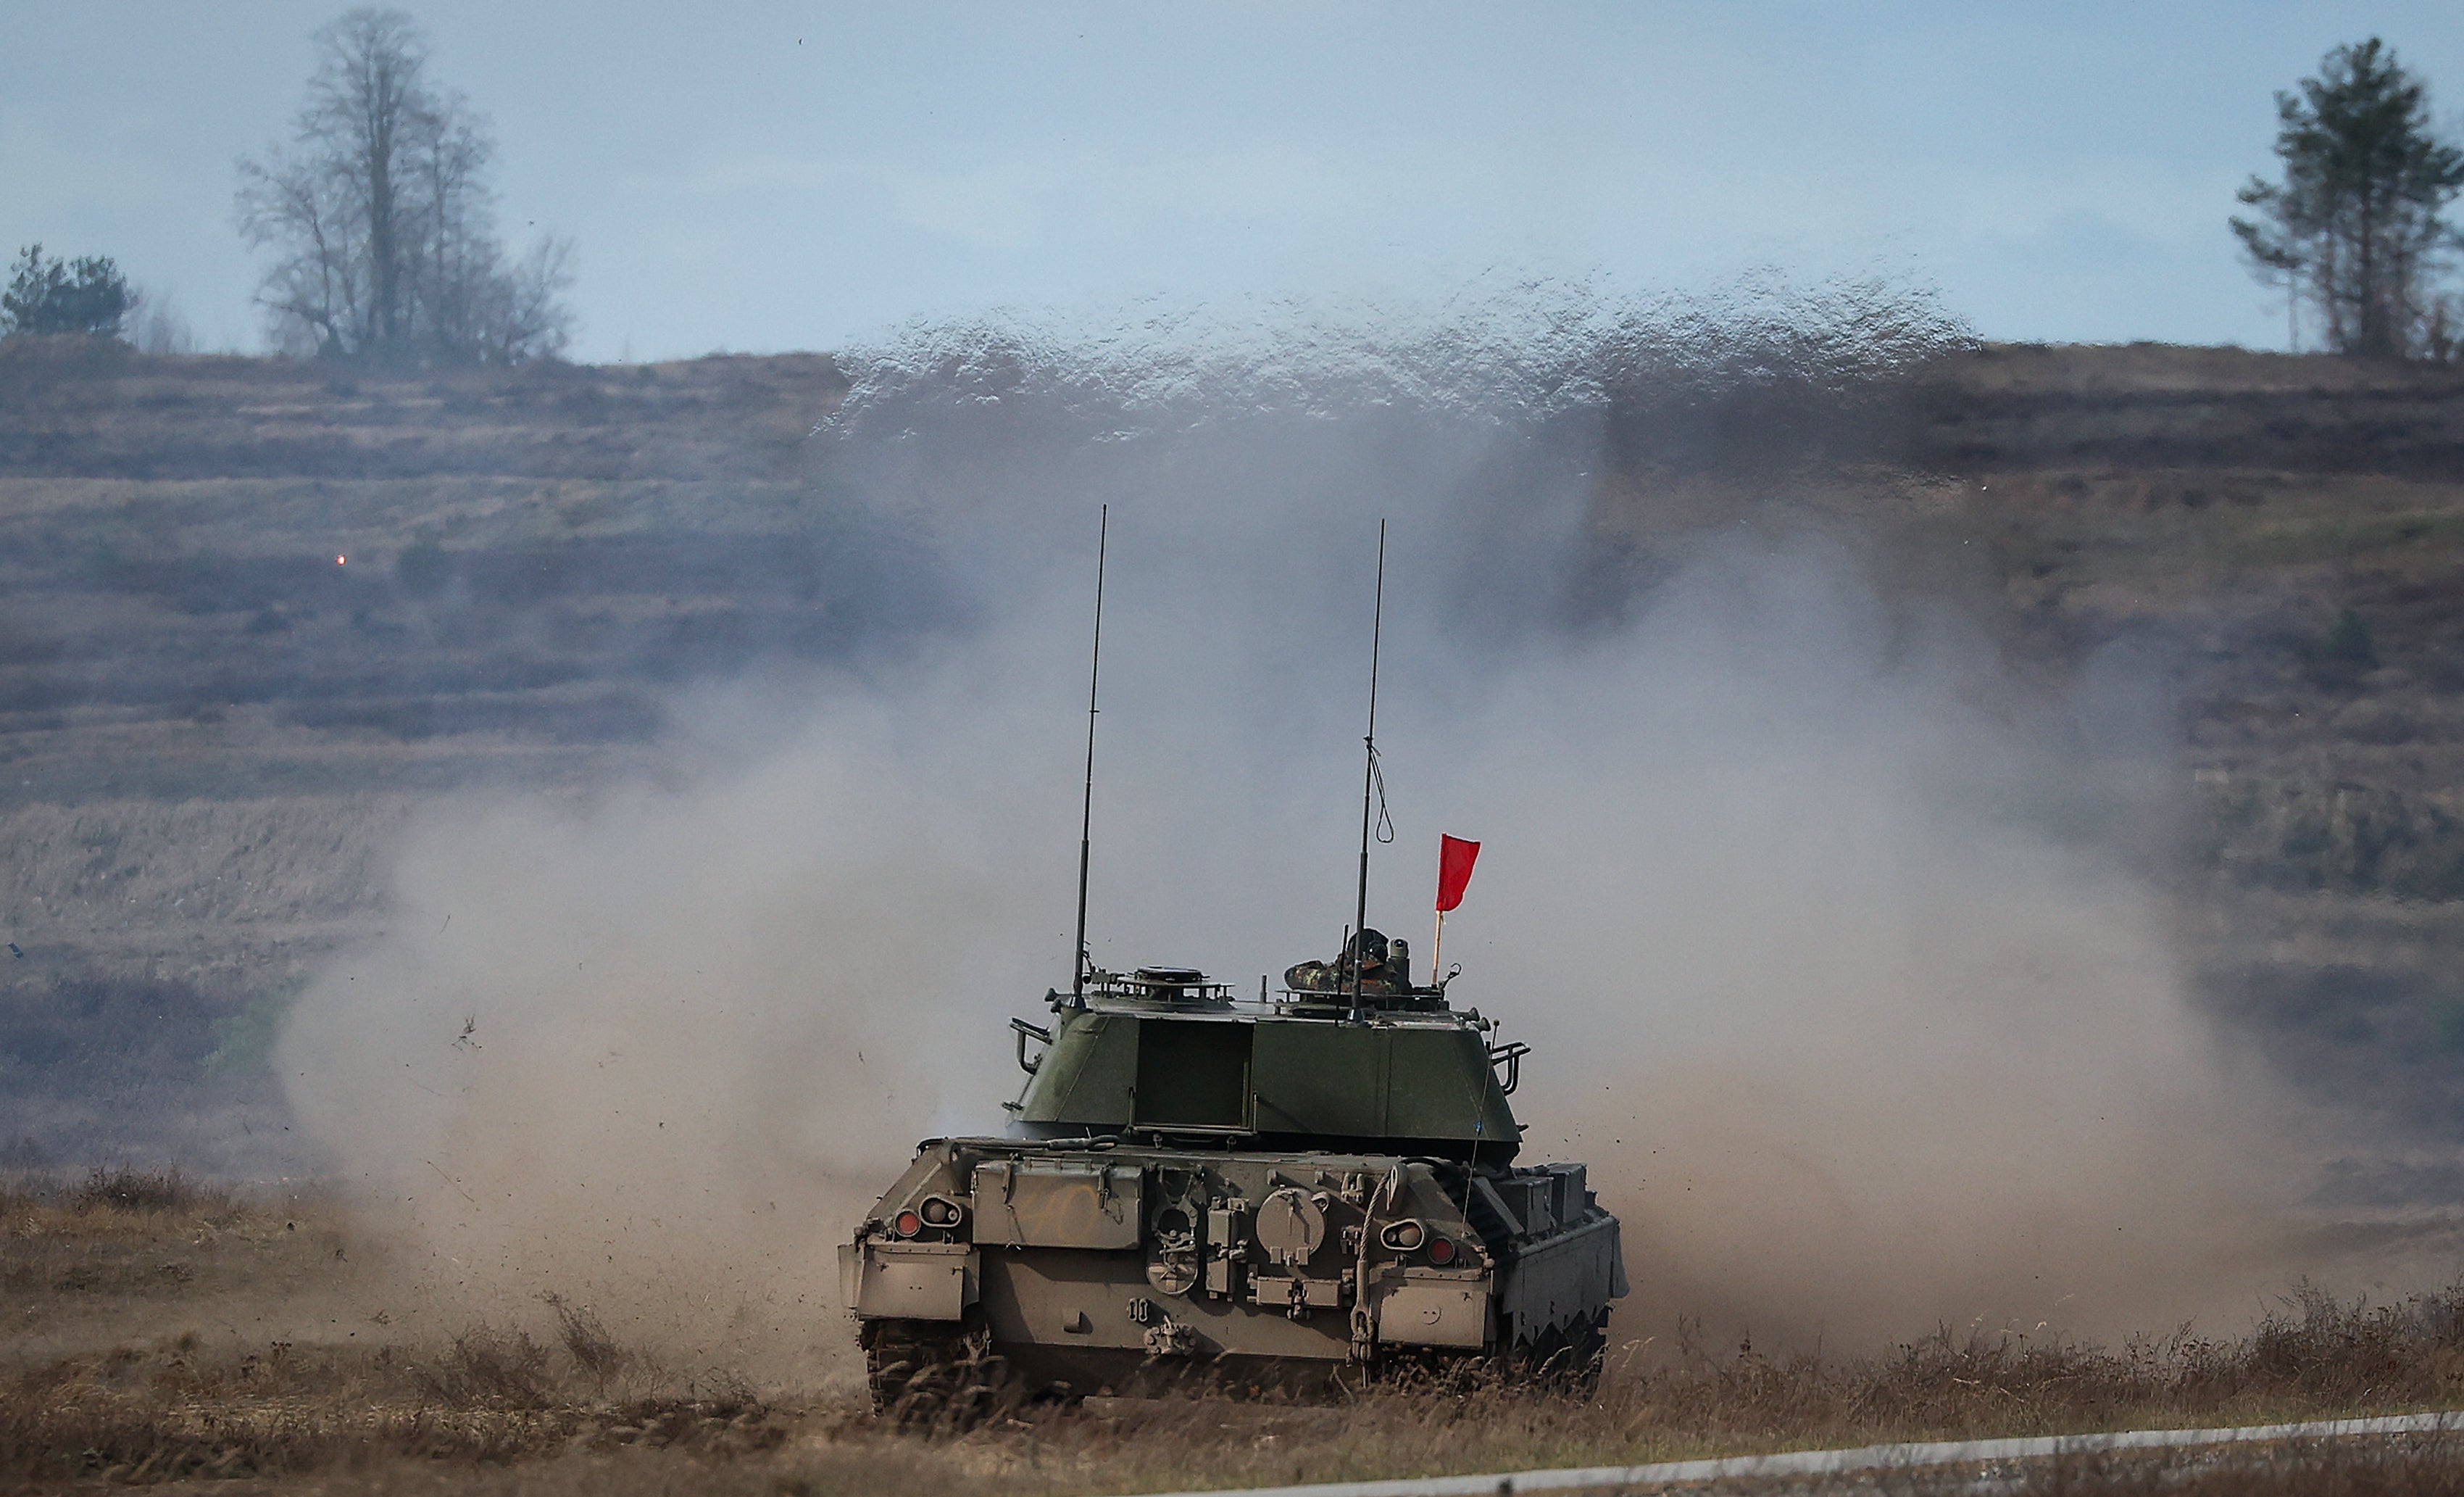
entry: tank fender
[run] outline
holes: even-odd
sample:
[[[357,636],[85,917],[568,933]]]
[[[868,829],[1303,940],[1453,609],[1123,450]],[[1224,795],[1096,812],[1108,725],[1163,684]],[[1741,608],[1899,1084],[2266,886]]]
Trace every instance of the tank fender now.
[[[866,1240],[840,1245],[842,1290],[848,1308],[861,1319],[890,1318],[957,1321],[979,1299],[980,1263],[977,1250],[965,1244]]]

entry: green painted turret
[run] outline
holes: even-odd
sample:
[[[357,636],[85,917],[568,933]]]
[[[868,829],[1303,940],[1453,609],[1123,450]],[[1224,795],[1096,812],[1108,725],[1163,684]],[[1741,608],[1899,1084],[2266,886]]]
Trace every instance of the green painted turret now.
[[[1503,1164],[1511,1161],[1522,1136],[1495,1068],[1521,1050],[1486,1043],[1492,1023],[1447,1007],[1443,985],[1413,986],[1403,969],[1409,955],[1397,941],[1394,958],[1369,963],[1356,997],[1346,962],[1302,964],[1286,975],[1287,982],[1313,983],[1244,1002],[1191,968],[1145,968],[1132,974],[1095,973],[1084,996],[1048,995],[1059,1023],[1049,1029],[1014,1021],[1029,1080],[1012,1110],[1017,1132],[1031,1137],[1135,1134],[1205,1138],[1243,1148],[1305,1148],[1403,1153]],[[1046,1046],[1040,1058],[1025,1055],[1028,1038]]]

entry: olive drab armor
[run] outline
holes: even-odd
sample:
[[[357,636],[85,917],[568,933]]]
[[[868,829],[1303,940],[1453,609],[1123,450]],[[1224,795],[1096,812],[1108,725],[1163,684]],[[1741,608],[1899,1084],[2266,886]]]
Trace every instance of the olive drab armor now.
[[[1243,999],[1192,968],[1091,973],[1079,994],[1049,993],[1050,1023],[1011,1022],[1026,1081],[1003,1135],[930,1140],[841,1251],[845,1293],[867,1349],[875,1396],[887,1409],[940,1409],[999,1383],[1017,1391],[1086,1394],[1196,1380],[1226,1386],[1323,1382],[1346,1370],[1461,1358],[1500,1358],[1582,1382],[1595,1375],[1611,1301],[1626,1292],[1617,1220],[1597,1203],[1581,1164],[1519,1164],[1522,1132],[1508,1103],[1528,1046],[1497,1043],[1495,1022],[1451,1006],[1445,982],[1413,984],[1406,944],[1363,929],[1335,959],[1289,967],[1283,989]]]

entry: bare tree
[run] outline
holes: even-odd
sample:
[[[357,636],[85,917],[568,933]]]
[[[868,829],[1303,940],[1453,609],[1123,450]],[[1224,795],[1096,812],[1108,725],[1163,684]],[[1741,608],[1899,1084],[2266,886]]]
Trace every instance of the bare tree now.
[[[132,288],[129,317],[124,338],[141,353],[159,356],[188,356],[197,352],[195,333],[172,294]]]
[[[429,363],[513,363],[558,354],[569,339],[572,318],[560,297],[570,282],[570,246],[549,236],[519,261],[509,257],[496,232],[488,171],[495,150],[485,121],[461,97],[428,83],[426,41],[408,16],[391,10],[354,9],[315,34],[319,58],[290,143],[239,163],[238,224],[253,244],[279,252],[258,293],[276,345],[294,353]]]

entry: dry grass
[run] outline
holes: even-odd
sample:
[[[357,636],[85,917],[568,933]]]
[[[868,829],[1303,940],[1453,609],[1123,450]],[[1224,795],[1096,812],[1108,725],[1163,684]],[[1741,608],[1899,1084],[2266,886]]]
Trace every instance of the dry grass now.
[[[0,1301],[44,1308],[65,1296],[163,1297],[188,1289],[207,1262],[234,1253],[256,1259],[257,1239],[282,1228],[275,1206],[247,1203],[226,1190],[191,1182],[176,1170],[143,1171],[124,1168],[97,1169],[80,1180],[61,1181],[39,1176],[0,1177]]]
[[[1481,1379],[1381,1385],[1328,1406],[1190,1399],[1034,1406],[982,1428],[918,1435],[887,1428],[851,1395],[761,1396],[737,1377],[681,1376],[614,1337],[589,1307],[551,1297],[541,1329],[481,1325],[430,1345],[207,1347],[193,1334],[20,1365],[0,1382],[0,1491],[61,1490],[90,1484],[194,1482],[211,1492],[670,1491],[760,1494],[1129,1492],[1654,1461],[1746,1451],[2391,1412],[2464,1401],[2464,1285],[2444,1293],[2376,1308],[2303,1292],[2248,1337],[2218,1341],[2179,1333],[2110,1350],[2012,1336],[1938,1333],[1869,1357],[1768,1356],[1749,1349],[1624,1347],[1598,1398],[1587,1401]],[[2464,1453],[2420,1444],[2072,1464],[2033,1470],[2029,1480],[2071,1490],[2174,1489],[2357,1493],[2455,1486]],[[44,1230],[6,1240],[12,1265],[30,1243],[112,1244],[170,1220],[258,1231],[274,1252],[296,1235],[266,1209],[165,1176],[113,1173],[0,1193],[7,1219]]]
[[[592,1385],[520,1333],[479,1329],[430,1354],[301,1348],[279,1342],[237,1359],[208,1359],[188,1337],[148,1352],[130,1350],[60,1360],[20,1373],[0,1393],[0,1468],[31,1490],[98,1478],[109,1482],[348,1473],[394,1459],[488,1464],[586,1448],[617,1449],[634,1442],[735,1454],[777,1444],[784,1428],[738,1388],[691,1398],[664,1394],[594,1400]]]

